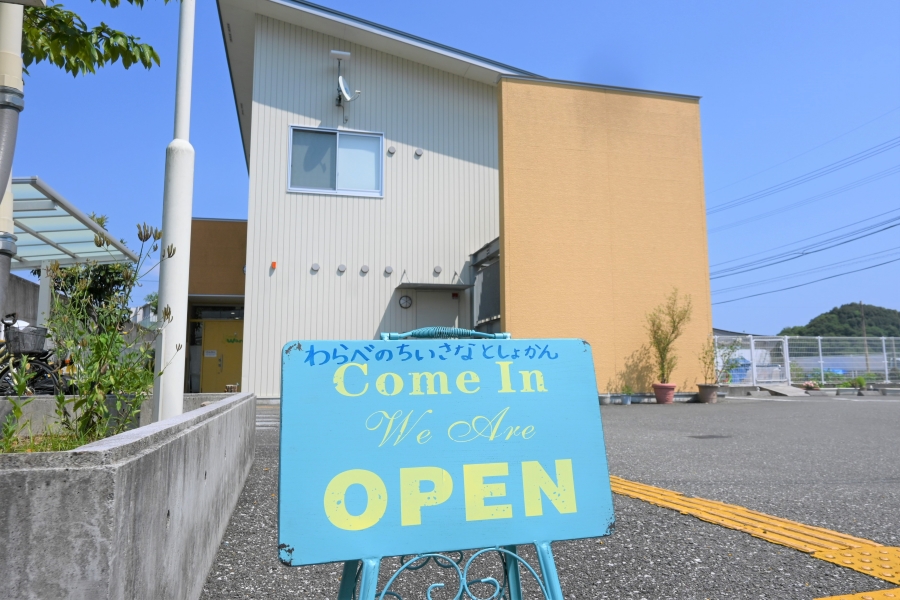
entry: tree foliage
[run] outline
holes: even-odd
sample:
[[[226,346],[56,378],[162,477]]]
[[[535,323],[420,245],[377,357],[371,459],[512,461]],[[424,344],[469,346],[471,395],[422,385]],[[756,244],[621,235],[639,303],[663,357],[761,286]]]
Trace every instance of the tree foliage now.
[[[862,311],[859,303],[852,303],[837,307],[812,319],[806,326],[785,327],[778,335],[801,336],[846,337],[859,337],[863,336],[862,325],[863,310],[865,315],[866,329],[866,335],[870,337],[900,337],[900,311],[872,305],[863,305]]]
[[[102,22],[98,26],[89,27],[79,15],[64,8],[63,4],[55,4],[44,7],[24,7],[22,50],[25,73],[30,65],[46,61],[75,76],[87,73],[96,73],[96,69],[119,62],[127,69],[137,63],[147,69],[160,64],[160,57],[151,45],[140,42],[140,38],[114,29]],[[120,6],[120,0],[99,0],[104,4],[114,8]],[[130,4],[140,7],[144,6],[144,0],[125,0]]]

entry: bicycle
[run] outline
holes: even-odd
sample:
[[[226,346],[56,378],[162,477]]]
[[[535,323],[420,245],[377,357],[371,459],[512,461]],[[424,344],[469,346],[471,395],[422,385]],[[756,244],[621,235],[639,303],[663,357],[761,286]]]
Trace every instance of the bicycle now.
[[[27,385],[26,395],[55,395],[64,389],[64,385],[59,376],[57,367],[52,363],[53,350],[45,350],[47,331],[45,327],[29,326],[20,328],[13,325],[17,322],[16,313],[7,314],[1,321],[5,338],[0,349],[0,396],[16,395],[17,391],[14,385],[12,369],[16,362],[27,361]]]

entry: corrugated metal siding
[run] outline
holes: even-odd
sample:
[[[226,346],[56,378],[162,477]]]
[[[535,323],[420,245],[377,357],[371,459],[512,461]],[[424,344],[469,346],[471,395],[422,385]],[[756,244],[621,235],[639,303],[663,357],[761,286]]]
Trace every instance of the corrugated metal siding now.
[[[255,50],[253,119],[250,160],[250,188],[243,390],[256,392],[260,397],[276,397],[280,391],[280,352],[284,343],[293,339],[370,339],[382,331],[402,331],[415,328],[415,310],[399,308],[395,287],[402,282],[437,283],[473,282],[467,264],[470,254],[499,234],[497,89],[269,18],[258,17]],[[362,130],[385,133],[385,147],[396,146],[396,155],[384,157],[384,199],[287,193],[290,125]],[[342,71],[350,88],[363,90],[361,98],[347,106],[348,123],[342,124],[342,110],[333,104],[337,93],[337,64],[328,54],[333,49],[352,51],[352,60]],[[464,311],[470,306],[469,293],[459,299]],[[460,314],[460,324],[471,325],[471,314]],[[318,273],[310,272],[313,262],[322,266]],[[337,272],[339,263],[348,266],[344,275]],[[416,147],[425,150],[421,158],[414,157]],[[437,277],[432,272],[438,264],[444,271]],[[384,275],[385,266],[393,266],[393,275]],[[366,276],[359,272],[364,264],[371,269]]]

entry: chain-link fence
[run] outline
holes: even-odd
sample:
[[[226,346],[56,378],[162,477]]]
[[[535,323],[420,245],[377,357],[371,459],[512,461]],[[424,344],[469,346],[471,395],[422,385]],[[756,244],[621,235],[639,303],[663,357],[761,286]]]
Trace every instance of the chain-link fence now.
[[[812,381],[822,384],[839,384],[862,377],[867,383],[900,382],[900,338],[894,337],[877,338],[839,337],[749,336],[717,336],[715,340],[720,364],[724,368],[719,383],[735,385],[756,385],[762,383],[783,383],[788,384]]]

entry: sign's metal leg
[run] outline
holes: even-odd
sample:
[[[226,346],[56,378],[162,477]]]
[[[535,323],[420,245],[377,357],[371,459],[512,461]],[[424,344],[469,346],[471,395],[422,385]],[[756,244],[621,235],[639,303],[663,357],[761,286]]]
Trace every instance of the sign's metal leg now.
[[[380,564],[381,557],[377,558],[368,558],[362,559],[362,566],[361,579],[359,593],[359,600],[374,600],[376,597],[379,574]]]
[[[519,564],[517,560],[507,557],[506,562],[506,578],[508,589],[509,600],[522,600],[521,586],[519,568]],[[504,546],[504,549],[515,554],[517,551],[516,545]]]
[[[537,542],[535,545],[546,588],[549,595],[549,600],[564,600],[557,572],[550,542]]]
[[[343,568],[337,600],[353,600],[353,595],[355,590],[357,579],[356,579],[360,561],[355,560],[351,561],[346,561]]]

